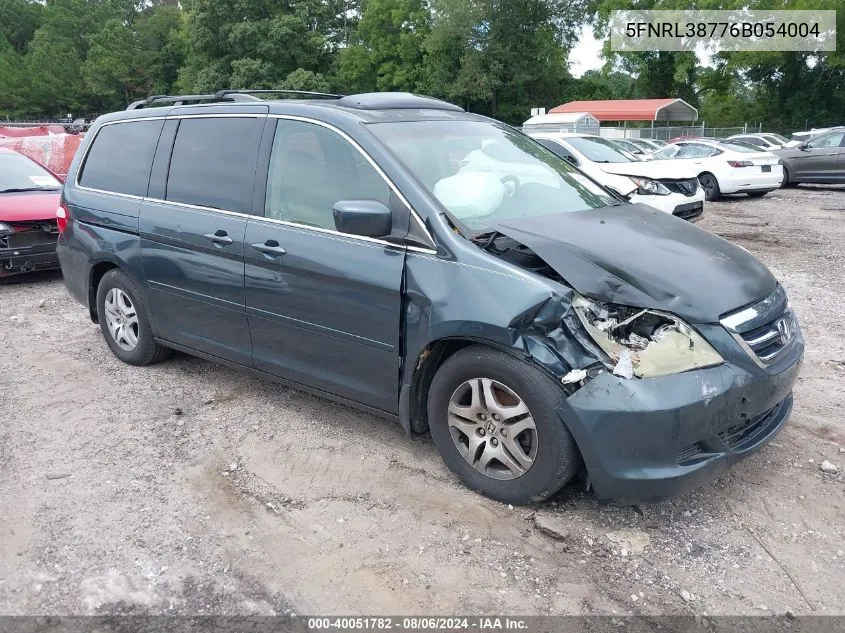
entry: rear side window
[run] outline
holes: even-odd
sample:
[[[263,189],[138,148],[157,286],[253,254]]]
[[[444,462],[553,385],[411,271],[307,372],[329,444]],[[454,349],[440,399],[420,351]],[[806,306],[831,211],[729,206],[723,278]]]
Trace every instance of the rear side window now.
[[[119,123],[103,126],[98,131],[83,166],[79,181],[80,186],[112,192],[142,196],[147,195],[147,191],[152,161],[163,124],[161,120]]]
[[[170,201],[246,213],[250,209],[255,165],[260,132],[259,118],[220,118],[181,119],[174,144],[167,183],[166,199]]]

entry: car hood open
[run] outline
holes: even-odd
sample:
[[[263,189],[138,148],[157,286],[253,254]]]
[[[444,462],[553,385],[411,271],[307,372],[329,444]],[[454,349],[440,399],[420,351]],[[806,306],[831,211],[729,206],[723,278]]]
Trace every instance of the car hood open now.
[[[495,227],[497,231],[523,244],[540,257],[577,291],[599,301],[667,311],[678,315],[691,323],[717,323],[721,315],[757,301],[775,290],[777,282],[768,269],[746,250],[690,223],[644,205],[634,204],[508,220]]]

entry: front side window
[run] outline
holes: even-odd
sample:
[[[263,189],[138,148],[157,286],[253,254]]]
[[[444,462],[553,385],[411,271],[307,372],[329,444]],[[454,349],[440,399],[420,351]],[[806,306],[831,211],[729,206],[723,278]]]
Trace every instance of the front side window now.
[[[29,158],[21,154],[14,152],[5,153],[0,150],[0,193],[7,193],[27,191],[54,191],[60,188],[61,184],[51,173]]]
[[[172,152],[166,190],[166,200],[181,203],[239,212],[248,212],[251,206],[255,164],[261,127],[259,118],[213,117],[209,118],[185,118],[180,121]]]
[[[507,126],[485,121],[450,120],[446,121],[410,121],[370,124],[369,128],[456,220],[472,232],[486,232],[500,222],[513,218],[579,211],[610,206],[619,203],[611,194],[558,156],[526,136]]]
[[[150,120],[148,121],[132,121],[102,126],[96,134],[83,166],[79,181],[80,186],[111,192],[146,197],[153,158],[163,124],[163,120]]]
[[[336,132],[317,124],[293,120],[280,119],[277,123],[271,155],[265,204],[265,217],[334,230],[333,206],[339,201],[374,200],[390,205],[390,188],[385,180],[359,151]]]
[[[845,132],[833,132],[820,137],[810,142],[809,146],[813,148],[821,148],[838,147],[842,144],[843,136],[845,136]]]

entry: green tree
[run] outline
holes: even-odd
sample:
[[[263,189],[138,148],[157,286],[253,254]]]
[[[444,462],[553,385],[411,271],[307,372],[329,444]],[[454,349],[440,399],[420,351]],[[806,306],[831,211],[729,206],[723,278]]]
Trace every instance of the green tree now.
[[[364,11],[354,33],[355,42],[339,51],[338,76],[341,83],[356,91],[383,90],[417,91],[422,82],[424,57],[423,46],[430,31],[431,14],[426,0],[369,0],[364,6]]]
[[[431,36],[426,42],[427,58],[427,81],[431,92],[510,122],[518,123],[526,118],[531,106],[556,102],[572,83],[566,64],[567,52],[581,19],[582,3],[557,0],[525,0],[521,2],[510,2],[503,0],[436,0],[434,4],[434,20]]]

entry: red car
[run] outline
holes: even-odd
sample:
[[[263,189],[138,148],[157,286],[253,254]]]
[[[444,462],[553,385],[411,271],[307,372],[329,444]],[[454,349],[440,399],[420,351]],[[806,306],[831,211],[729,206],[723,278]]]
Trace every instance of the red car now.
[[[58,269],[59,264],[56,254],[58,231],[56,212],[60,203],[61,178],[29,158],[10,149],[0,148],[0,279],[10,276],[35,270]]]

